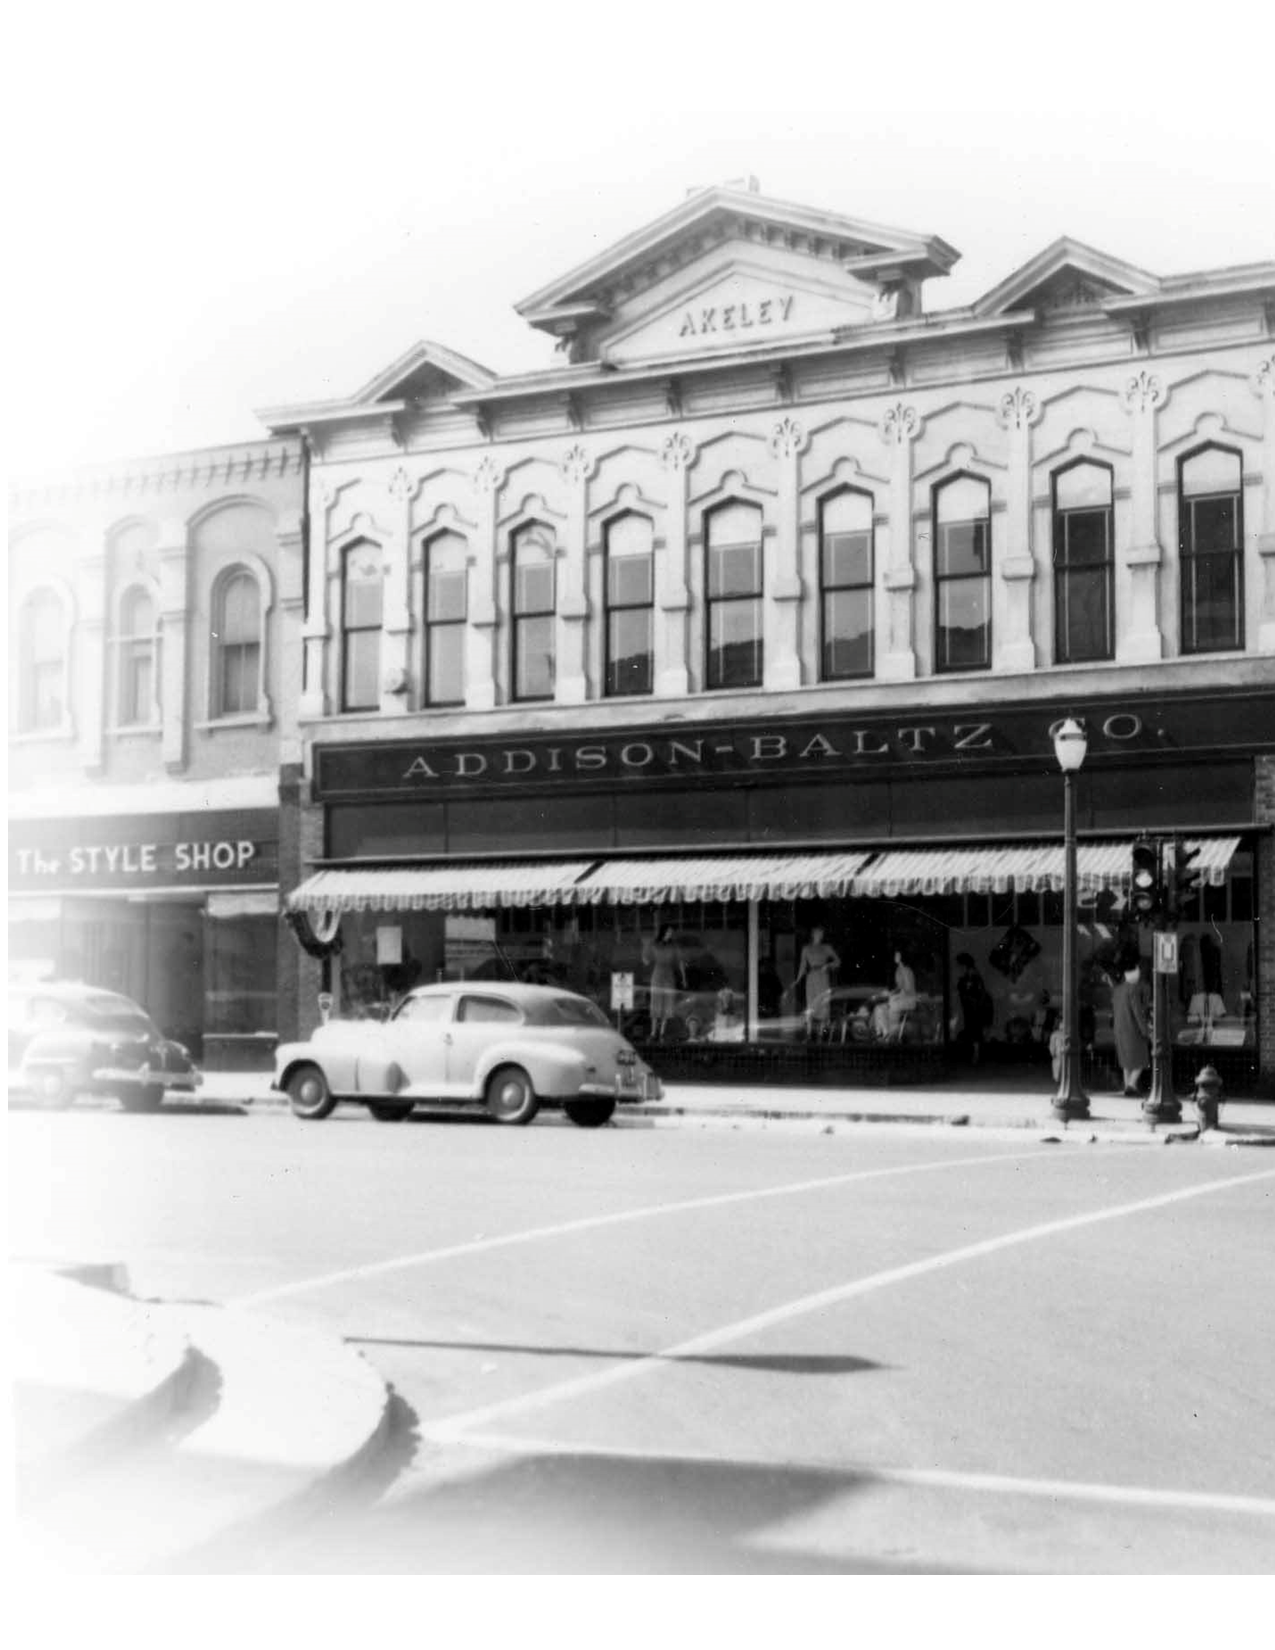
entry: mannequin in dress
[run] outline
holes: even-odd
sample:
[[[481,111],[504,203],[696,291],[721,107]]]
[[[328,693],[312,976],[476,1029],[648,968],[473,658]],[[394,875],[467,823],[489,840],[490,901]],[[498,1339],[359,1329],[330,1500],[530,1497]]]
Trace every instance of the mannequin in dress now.
[[[650,995],[651,1034],[653,1038],[661,1038],[675,1009],[677,981],[679,977],[684,990],[686,985],[686,971],[677,946],[675,933],[671,925],[667,925],[644,947],[643,960],[651,968]]]
[[[811,931],[811,938],[801,953],[798,972],[794,982],[794,989],[806,980],[806,1013],[807,1035],[813,1034],[817,1026],[821,1033],[828,1025],[830,1014],[829,992],[831,988],[833,972],[842,965],[837,951],[824,940],[824,928],[815,925]]]

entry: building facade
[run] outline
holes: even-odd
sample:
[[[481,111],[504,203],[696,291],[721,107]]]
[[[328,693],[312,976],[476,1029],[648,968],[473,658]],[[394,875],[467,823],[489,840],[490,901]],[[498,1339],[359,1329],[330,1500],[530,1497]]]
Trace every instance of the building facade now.
[[[279,766],[281,743],[299,697],[299,639],[302,606],[304,453],[298,440],[272,440],[95,468],[21,487],[10,498],[9,976],[77,979],[130,994],[209,1064],[252,1066],[267,1060],[277,1032],[279,968],[293,962],[280,925]]]
[[[669,1060],[724,1066],[814,1039],[855,1057],[881,1043],[942,1048],[960,1027],[955,958],[969,953],[992,991],[995,1041],[1040,1056],[1061,1000],[1061,787],[1050,732],[1067,715],[1086,725],[1090,750],[1079,783],[1085,954],[1111,962],[1116,944],[1150,947],[1126,922],[1129,846],[1141,830],[1185,842],[1199,884],[1183,914],[1173,1036],[1194,1059],[1203,1043],[1251,1086],[1275,1073],[1275,867],[1271,842],[1275,692],[1275,263],[1163,279],[1064,238],[968,307],[941,309],[930,297],[958,256],[947,243],[729,189],[708,189],[517,306],[559,345],[551,370],[506,379],[442,346],[423,342],[348,400],[263,413],[275,438],[304,441],[310,455],[308,571],[298,749],[284,760],[284,835],[299,877],[290,898],[307,944],[285,1014],[306,1030],[325,986],[352,1013],[422,979],[511,970],[581,988],[665,1044]],[[1091,1042],[1104,1040],[1100,973],[1085,970]]]

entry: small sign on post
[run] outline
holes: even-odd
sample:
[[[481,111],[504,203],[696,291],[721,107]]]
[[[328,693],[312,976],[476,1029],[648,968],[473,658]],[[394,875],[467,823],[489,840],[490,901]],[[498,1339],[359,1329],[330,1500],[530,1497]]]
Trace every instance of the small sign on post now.
[[[611,977],[611,1008],[616,1011],[632,1009],[634,1005],[634,972],[612,972]]]
[[[1176,932],[1161,931],[1154,935],[1154,968],[1156,973],[1172,975],[1177,973],[1179,968],[1178,937]]]
[[[319,1012],[323,1023],[328,1023],[333,1005],[334,1000],[332,994],[327,992],[320,992],[317,999]]]

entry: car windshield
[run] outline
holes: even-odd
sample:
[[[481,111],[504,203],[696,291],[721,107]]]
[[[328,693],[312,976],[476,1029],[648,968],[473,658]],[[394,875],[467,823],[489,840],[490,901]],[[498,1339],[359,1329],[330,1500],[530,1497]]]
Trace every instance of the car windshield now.
[[[149,1018],[139,1006],[124,997],[109,993],[92,993],[81,999],[80,1006],[86,1018],[91,1019],[95,1025],[105,1028],[143,1032],[153,1029]]]
[[[549,1000],[547,1017],[554,1022],[560,1021],[568,1024],[610,1027],[610,1023],[603,1011],[591,1001],[577,996],[555,996]]]

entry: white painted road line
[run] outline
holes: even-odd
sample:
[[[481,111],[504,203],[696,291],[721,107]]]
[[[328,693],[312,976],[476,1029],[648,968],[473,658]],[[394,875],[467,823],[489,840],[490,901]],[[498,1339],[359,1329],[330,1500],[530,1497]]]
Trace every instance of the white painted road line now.
[[[772,1459],[680,1450],[674,1459],[694,1465],[827,1474],[831,1478],[851,1477],[858,1481],[1055,1500],[1069,1500],[1153,1509],[1236,1514],[1275,1518],[1275,1498],[1066,1480],[1022,1478],[996,1474],[929,1469],[883,1467],[855,1462],[834,1462],[805,1459]],[[631,1446],[580,1445],[566,1440],[469,1432],[451,1442],[491,1454],[584,1457],[656,1462],[667,1458],[662,1453]],[[417,1486],[408,1483],[398,1493],[406,1497],[419,1492]]]
[[[951,1250],[808,1295],[700,1335],[630,1363],[614,1366],[461,1414],[423,1427],[422,1433],[438,1443],[456,1441],[465,1432],[619,1384],[683,1358],[695,1357],[800,1317],[842,1304],[851,1299],[1026,1243],[1153,1210],[1212,1193],[1275,1178],[1275,1169],[1216,1181],[1041,1224]]]
[[[1019,1160],[1040,1155],[1034,1150],[1014,1153],[996,1153],[853,1172],[792,1183],[646,1206],[488,1237],[410,1255],[398,1256],[263,1289],[225,1303],[246,1308],[328,1287],[475,1254],[673,1214],[691,1212],[833,1188],[870,1180]]]

